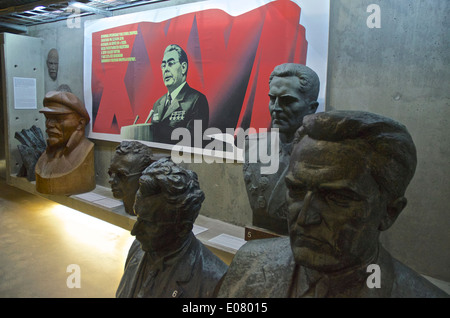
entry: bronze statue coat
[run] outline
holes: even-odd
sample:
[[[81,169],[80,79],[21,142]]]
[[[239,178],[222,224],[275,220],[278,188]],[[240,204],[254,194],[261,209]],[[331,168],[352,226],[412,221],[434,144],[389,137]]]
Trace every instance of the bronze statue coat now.
[[[180,91],[173,101],[171,103],[165,112],[164,109],[167,98],[167,94],[158,99],[155,103],[153,107],[154,112],[152,116],[151,128],[153,136],[153,141],[163,143],[173,144],[179,142],[176,140],[172,142],[171,138],[172,131],[177,128],[187,128],[191,133],[192,137],[194,134],[194,120],[201,120],[202,124],[202,133],[208,127],[209,117],[209,108],[206,96],[198,91],[192,88],[186,83]]]
[[[327,275],[327,284],[318,290],[317,285],[323,276],[308,281],[307,277],[312,277],[313,270],[309,270],[295,264],[288,237],[248,241],[235,255],[227,273],[224,277],[218,293],[218,297],[240,298],[245,297],[265,298],[272,297],[278,298],[297,297],[346,297],[353,298],[360,297],[364,298],[379,297],[383,298],[448,297],[446,293],[409,268],[392,257],[381,245],[378,257],[374,263],[380,265],[381,279],[381,288],[369,288],[366,283],[367,273],[365,268],[338,276]],[[292,283],[296,272],[296,292],[292,293]]]
[[[186,243],[181,249],[157,261],[156,263],[150,262],[150,255],[141,249],[139,241],[135,240],[132,245],[129,251],[125,266],[125,271],[116,293],[116,297],[123,298],[208,298],[213,296],[214,290],[217,284],[227,269],[227,265],[218,258],[209,250],[191,233]]]
[[[261,168],[262,164],[259,159],[259,147],[266,147],[263,151],[269,155],[271,151],[271,133],[256,134],[248,136],[245,141],[245,162],[243,166],[244,181],[245,181],[247,193],[252,212],[252,217],[253,225],[272,231],[281,235],[288,235],[288,230],[286,217],[287,209],[285,198],[287,189],[284,180],[289,164],[291,144],[284,144],[280,143],[278,156],[279,160],[279,164],[277,172],[272,174],[261,174]],[[250,157],[252,153],[257,154],[257,162],[251,162]]]

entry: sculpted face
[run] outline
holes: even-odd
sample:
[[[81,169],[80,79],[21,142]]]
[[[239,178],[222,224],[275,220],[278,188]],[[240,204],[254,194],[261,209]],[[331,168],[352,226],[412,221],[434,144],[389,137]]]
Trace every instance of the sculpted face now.
[[[187,62],[180,63],[178,53],[175,51],[169,51],[164,54],[163,60],[161,65],[163,80],[165,85],[168,89],[170,93],[179,86],[185,80],[186,76],[187,68]]]
[[[45,113],[46,121],[45,123],[46,127],[46,132],[48,136],[47,143],[50,148],[61,148],[65,147],[69,139],[73,133],[77,130],[84,129],[84,120],[77,113],[74,112],[66,114],[59,114]]]
[[[135,213],[137,216],[137,220],[131,232],[141,244],[142,250],[149,252],[160,252],[171,248],[176,243],[178,238],[175,219],[174,218],[175,212],[168,210],[168,205],[165,196],[155,188],[155,194],[151,195],[143,196],[139,189],[136,195],[134,209]]]
[[[124,155],[115,154],[111,163],[108,173],[110,177],[109,182],[110,183],[112,192],[115,198],[121,199],[126,198],[130,198],[134,201],[135,195],[139,187],[139,176],[141,175],[140,164],[139,160],[140,156],[134,153],[128,153]]]
[[[279,129],[280,134],[284,134],[293,137],[297,129],[301,126],[304,116],[315,112],[317,107],[316,102],[310,102],[299,90],[300,84],[300,80],[297,76],[281,77],[274,76],[270,84],[269,96],[270,100],[269,105],[269,109],[272,119],[272,127]]]
[[[291,163],[286,177],[289,233],[291,245],[295,260],[299,264],[322,271],[337,271],[365,264],[377,254],[380,221],[384,211],[386,211],[386,200],[381,193],[378,185],[371,175],[366,161],[368,152],[365,145],[359,144],[355,141],[343,143],[339,143],[324,141],[316,141],[305,136],[294,148],[291,158]]]
[[[57,76],[59,63],[59,59],[58,54],[56,50],[50,50],[47,59],[47,64],[49,76],[50,76],[52,80],[56,80]]]

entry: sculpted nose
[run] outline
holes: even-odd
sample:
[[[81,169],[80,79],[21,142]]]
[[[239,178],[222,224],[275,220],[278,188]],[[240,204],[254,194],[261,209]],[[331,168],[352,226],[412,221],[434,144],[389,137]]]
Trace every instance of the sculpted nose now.
[[[322,219],[321,220],[320,212],[317,208],[313,201],[314,201],[314,194],[312,191],[308,191],[303,201],[303,204],[300,210],[299,214],[297,218],[297,224],[301,226],[315,225],[320,224]]]
[[[279,112],[283,111],[282,106],[281,108],[280,104],[278,96],[277,99],[276,97],[273,103],[272,110],[272,111]]]
[[[111,172],[108,172],[109,176],[109,180],[108,181],[111,185],[116,184],[117,184],[117,181],[116,174]]]

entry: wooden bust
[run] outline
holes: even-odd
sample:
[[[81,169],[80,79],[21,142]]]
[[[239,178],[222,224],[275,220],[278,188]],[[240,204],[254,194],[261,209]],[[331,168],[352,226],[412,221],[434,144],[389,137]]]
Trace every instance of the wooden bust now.
[[[39,111],[46,116],[47,148],[38,160],[35,170],[36,176],[36,190],[41,193],[50,194],[68,195],[92,191],[95,187],[94,158],[94,144],[85,137],[85,128],[90,118],[83,103],[73,94],[69,92],[51,91],[46,94],[43,101],[44,108]]]

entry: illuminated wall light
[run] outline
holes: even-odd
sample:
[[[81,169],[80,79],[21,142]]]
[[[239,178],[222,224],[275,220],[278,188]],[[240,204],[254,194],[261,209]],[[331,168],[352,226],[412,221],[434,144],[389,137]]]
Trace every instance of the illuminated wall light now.
[[[95,248],[104,253],[114,253],[118,251],[126,253],[134,238],[129,231],[96,218],[62,205],[57,204],[51,208],[51,213],[60,221],[64,231],[63,235],[69,235],[72,244],[78,246],[81,244],[85,245],[89,248]]]

